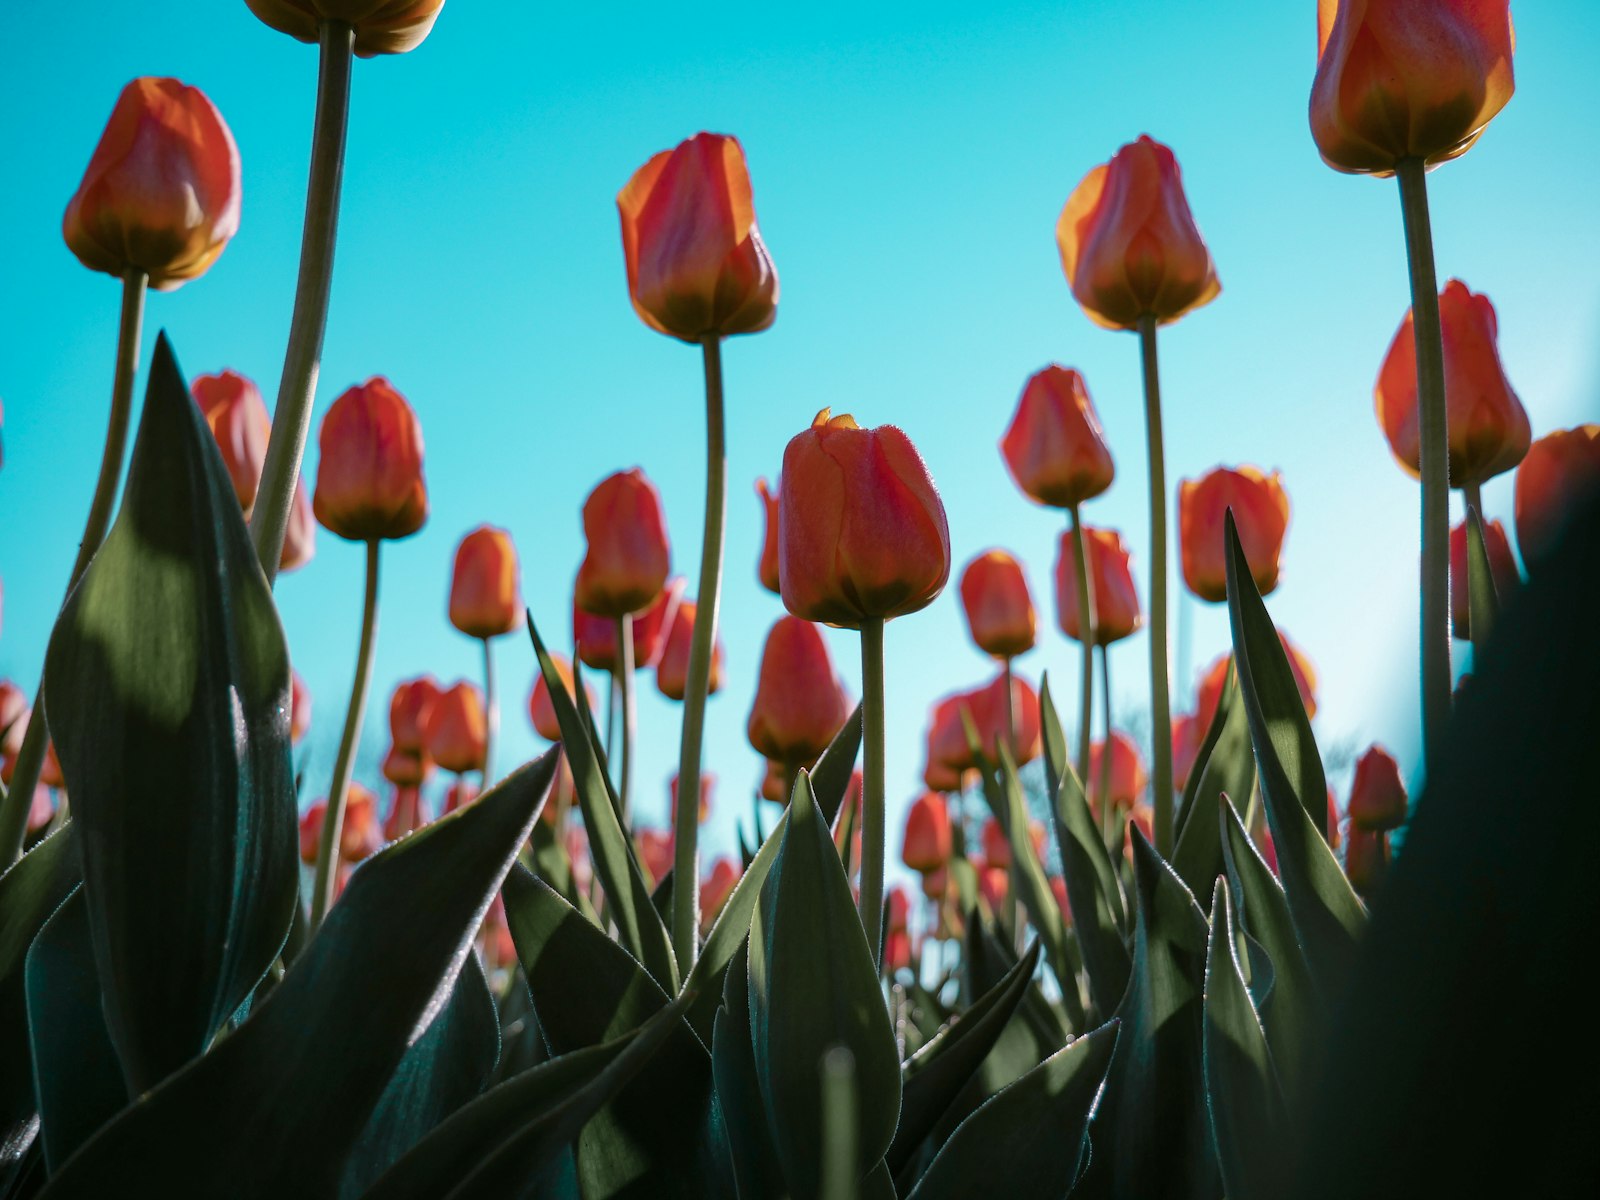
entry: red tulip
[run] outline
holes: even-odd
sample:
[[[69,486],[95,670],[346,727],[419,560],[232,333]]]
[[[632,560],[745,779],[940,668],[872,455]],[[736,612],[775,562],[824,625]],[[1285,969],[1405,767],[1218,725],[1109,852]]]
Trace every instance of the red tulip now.
[[[763,546],[758,564],[758,576],[762,586],[775,594],[781,594],[779,575],[779,496],[769,488],[766,479],[757,479],[756,490],[762,502],[765,521]]]
[[[863,430],[848,416],[832,417],[824,408],[809,428],[794,437],[785,450],[780,497],[780,574],[784,603],[791,613],[803,619],[856,628],[865,621],[905,615],[925,607],[942,591],[950,572],[950,543],[944,508],[924,463],[906,435],[892,425]]]
[[[943,792],[961,791],[963,774],[975,767],[961,714],[968,701],[965,693],[957,693],[938,701],[932,709],[927,737],[927,749],[924,782],[930,791]]]
[[[540,812],[540,820],[549,828],[560,828],[564,815],[577,800],[575,781],[567,758],[563,754],[559,759],[555,782],[550,796]]]
[[[315,556],[315,521],[311,502],[303,475],[297,480],[292,499],[279,566],[280,573],[290,573],[305,565]]]
[[[1036,637],[1034,608],[1022,567],[1012,555],[996,548],[974,558],[964,570],[959,589],[971,636],[981,650],[995,658],[1006,659],[1022,654],[1034,646]]]
[[[1387,833],[1352,828],[1345,854],[1346,875],[1355,891],[1367,899],[1378,890],[1387,871],[1390,855]]]
[[[715,862],[710,875],[700,883],[700,911],[703,925],[709,926],[720,913],[741,875],[740,867],[730,858],[720,858]]]
[[[0,783],[10,786],[18,756],[32,716],[32,710],[23,702],[20,712],[15,712],[6,729],[3,741],[3,761],[0,765]],[[52,739],[47,739],[37,781],[40,786],[58,789],[64,787],[64,779]]]
[[[1467,525],[1464,520],[1453,527],[1450,537],[1450,588],[1453,632],[1457,639],[1468,640],[1471,636],[1470,597],[1468,576]],[[1503,604],[1520,585],[1521,579],[1502,522],[1493,519],[1482,526],[1492,582],[1499,601]]]
[[[1197,698],[1196,719],[1200,724],[1202,737],[1209,728],[1219,703],[1232,659],[1231,654],[1223,654],[1211,663],[1199,684]],[[1311,660],[1279,629],[1278,636],[1287,654],[1292,673],[1309,719],[1315,717],[1318,708],[1316,697],[1317,673]]]
[[[1063,876],[1053,875],[1048,877],[1048,882],[1053,896],[1066,926],[1070,928],[1072,921],[1072,915],[1065,882]]]
[[[890,930],[884,944],[884,969],[891,973],[910,969],[912,956],[911,938],[905,930]]]
[[[196,376],[191,383],[191,391],[215,439],[242,509],[248,520],[258,488],[271,428],[271,422],[258,389],[250,379],[230,370],[217,374]]]
[[[1109,784],[1107,792],[1114,807],[1120,809],[1131,809],[1143,796],[1149,781],[1142,756],[1136,744],[1124,733],[1113,730],[1110,737]],[[1091,747],[1088,784],[1088,800],[1099,811],[1102,798],[1101,783],[1104,767],[1107,743],[1103,740],[1094,742]]]
[[[638,467],[606,477],[591,493],[583,506],[583,527],[589,545],[578,574],[574,597],[578,608],[597,616],[615,619],[645,610],[664,588],[670,569],[670,553],[661,501],[656,488]]]
[[[444,0],[246,0],[247,6],[268,26],[305,42],[318,43],[320,25],[325,21],[339,21],[354,27],[354,52],[361,57],[404,53],[416,47],[428,36],[444,4]]]
[[[392,745],[381,763],[381,771],[385,779],[399,787],[416,788],[427,779],[432,764],[426,755],[418,751],[406,750]]]
[[[687,676],[697,607],[695,601],[684,599],[678,604],[664,642],[657,668],[657,684],[660,691],[670,699],[682,701],[687,689]],[[721,691],[724,656],[720,637],[714,641],[709,680],[709,694]]]
[[[1011,847],[1007,833],[1001,828],[999,822],[991,817],[984,820],[981,832],[981,844],[983,856],[989,867],[1008,868],[1012,865]]]
[[[952,851],[952,833],[949,811],[945,799],[936,793],[928,792],[918,797],[908,809],[902,849],[902,859],[906,866],[925,875],[947,865]]]
[[[1180,793],[1185,791],[1197,761],[1200,748],[1208,729],[1201,727],[1198,716],[1178,714],[1172,718],[1172,751],[1174,788]]]
[[[634,616],[632,623],[632,638],[635,670],[646,670],[658,665],[665,648],[666,636],[686,585],[681,577],[669,581],[646,610]],[[579,658],[584,665],[606,673],[615,672],[619,664],[616,619],[591,614],[574,607],[574,638]]]
[[[421,676],[396,685],[391,697],[389,715],[392,742],[397,749],[421,753],[425,749],[426,733],[431,713],[443,690],[431,676]]]
[[[1209,251],[1199,233],[1183,191],[1180,170],[1171,149],[1144,135],[1088,174],[1071,195],[1058,222],[1057,237],[1064,270],[1074,296],[1094,323],[1112,329],[1134,329],[1146,315],[1165,325],[1214,299],[1221,289]]]
[[[989,684],[967,693],[961,699],[977,732],[980,748],[992,758],[999,743],[1007,739],[1007,717],[1005,675],[1001,673]],[[1024,765],[1038,756],[1042,747],[1042,739],[1039,697],[1030,684],[1019,676],[1013,674],[1011,685],[1011,710],[1015,725],[1013,738],[1008,743],[1017,767]]]
[[[1398,828],[1405,822],[1408,810],[1408,796],[1396,761],[1383,747],[1374,744],[1357,761],[1348,804],[1349,819],[1354,830],[1382,832]]]
[[[773,324],[778,298],[778,277],[756,225],[750,182],[742,148],[735,138],[702,132],[669,151],[659,152],[635,173],[617,197],[630,296],[637,314],[653,329],[688,342],[762,330]]]
[[[699,801],[697,807],[697,824],[704,824],[709,818],[712,805],[712,796],[715,784],[715,775],[708,773],[702,773],[699,783]],[[679,793],[679,779],[675,773],[669,783],[670,808],[672,827],[676,829]]]
[[[313,507],[317,520],[336,535],[355,541],[405,538],[420,529],[428,516],[428,500],[422,468],[423,443],[420,425],[408,402],[383,377],[375,377],[342,393],[325,415],[319,435],[320,456]]]
[[[653,882],[659,883],[673,867],[674,841],[672,832],[645,828],[641,828],[634,834],[639,859]]]
[[[1216,602],[1226,601],[1226,570],[1225,515],[1232,509],[1239,540],[1257,587],[1263,596],[1277,587],[1282,549],[1289,518],[1289,501],[1277,471],[1267,474],[1250,465],[1233,469],[1218,466],[1197,481],[1182,480],[1179,490],[1179,535],[1184,582],[1201,599]]]
[[[524,615],[519,589],[517,556],[509,534],[503,530],[484,525],[467,534],[457,546],[449,603],[449,619],[457,629],[473,638],[486,639],[510,632],[521,625]]]
[[[168,291],[205,273],[238,230],[240,214],[240,157],[231,132],[212,102],[198,89],[169,78],[142,77],[124,87],[79,186],[65,212],[63,231],[67,245],[87,268],[119,276],[134,268],[145,273],[152,288]]]
[[[1503,368],[1497,345],[1497,316],[1488,297],[1471,292],[1460,280],[1451,280],[1439,295],[1444,358],[1444,381],[1447,411],[1449,480],[1452,487],[1467,487],[1514,468],[1529,451],[1531,438],[1530,421]],[[1412,477],[1420,476],[1416,354],[1412,314],[1409,309],[1385,357],[1374,391],[1378,421],[1397,461]]]
[[[426,749],[428,756],[446,770],[458,773],[482,770],[484,763],[486,732],[486,719],[481,694],[474,684],[460,682],[441,693],[429,716],[426,733]]]
[[[1566,520],[1600,492],[1600,424],[1586,424],[1569,430],[1550,433],[1534,441],[1516,473],[1514,511],[1518,543],[1525,563],[1529,565],[1555,548]]]
[[[999,913],[1009,894],[1009,873],[1007,868],[994,864],[976,863],[979,891],[992,913]]]
[[[531,721],[537,733],[548,741],[557,742],[562,741],[562,733],[542,671],[536,675],[529,699],[529,712]],[[553,663],[569,697],[576,697],[574,674],[569,660],[559,654],[551,654]],[[594,706],[593,691],[585,684],[591,710]]]
[[[317,861],[319,853],[321,832],[326,806],[325,800],[318,800],[302,814],[299,824],[299,846],[301,859],[307,865],[314,866]]]
[[[1508,0],[1318,0],[1318,63],[1310,101],[1310,128],[1325,163],[1342,172],[1392,175],[1402,159],[1419,159],[1433,165],[1462,155],[1510,98],[1514,89],[1512,62],[1514,40]]]
[[[46,829],[54,818],[56,813],[56,805],[52,788],[40,783],[35,786],[25,823],[25,837],[31,837]]]
[[[1032,376],[1025,385],[1016,412],[1000,443],[1001,453],[1017,486],[1037,503],[1067,509],[1106,491],[1114,480],[1114,464],[1099,420],[1080,372],[1052,364]]]
[[[1138,593],[1131,574],[1131,553],[1119,532],[1085,525],[1085,551],[1095,607],[1095,639],[1097,645],[1105,646],[1132,635],[1143,625]],[[1074,640],[1082,641],[1079,619],[1076,554],[1073,534],[1069,531],[1060,537],[1055,573],[1056,601],[1059,625],[1065,635]]]
[[[908,927],[910,911],[910,895],[903,886],[897,884],[888,889],[886,899],[887,925],[891,932],[897,931],[904,932]]]
[[[359,784],[351,783],[348,790],[340,843],[340,857],[346,862],[357,862],[373,854],[381,845],[380,829],[375,797],[371,791]]]
[[[779,618],[768,634],[761,661],[756,694],[746,728],[751,745],[766,758],[790,767],[810,765],[819,757],[851,714],[850,699],[837,678],[821,629],[809,622],[788,615]]]
[[[922,873],[921,881],[924,897],[942,904],[950,889],[950,879],[948,866],[939,866],[933,870]]]

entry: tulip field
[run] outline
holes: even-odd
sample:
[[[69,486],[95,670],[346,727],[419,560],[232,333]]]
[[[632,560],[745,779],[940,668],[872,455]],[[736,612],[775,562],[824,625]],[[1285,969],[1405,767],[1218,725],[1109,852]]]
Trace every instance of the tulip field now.
[[[317,61],[294,292],[276,390],[188,344],[159,327],[159,293],[204,288],[244,224],[241,139],[207,91],[164,74],[133,77],[117,97],[61,217],[62,261],[120,295],[104,444],[91,493],[58,486],[52,503],[87,516],[67,579],[6,561],[7,594],[49,597],[38,649],[43,670],[0,683],[0,1199],[116,1196],[802,1200],[1139,1200],[1596,1195],[1600,1069],[1581,964],[1596,939],[1593,852],[1600,815],[1600,424],[1552,425],[1512,382],[1495,301],[1453,272],[1432,215],[1481,203],[1452,176],[1518,96],[1511,0],[1305,0],[1308,153],[1320,154],[1326,188],[1389,194],[1390,239],[1344,252],[1393,267],[1398,325],[1371,358],[1370,424],[1408,501],[1386,519],[1415,533],[1415,658],[1398,665],[1409,741],[1333,748],[1320,726],[1318,657],[1278,623],[1285,543],[1300,496],[1277,467],[1230,461],[1199,470],[1168,434],[1173,398],[1219,391],[1165,352],[1223,299],[1222,275],[1175,147],[1137,130],[1075,165],[1053,228],[1061,293],[1135,374],[1142,441],[1112,438],[1085,370],[1043,358],[999,409],[966,404],[959,419],[1008,504],[1056,522],[1049,565],[997,544],[969,555],[951,532],[969,496],[939,487],[920,443],[942,417],[873,424],[874,395],[825,391],[760,463],[742,459],[737,431],[761,396],[725,365],[783,313],[780,267],[759,223],[761,161],[732,131],[695,132],[615,171],[615,304],[705,398],[664,448],[589,397],[564,398],[594,428],[582,448],[539,433],[542,414],[473,436],[528,443],[522,494],[544,524],[582,526],[577,572],[481,517],[454,544],[445,614],[473,655],[471,677],[383,679],[384,607],[420,585],[403,544],[486,480],[436,468],[402,378],[332,376],[339,285],[372,266],[348,247],[376,198],[353,180],[352,88],[395,81],[454,34],[454,0],[212,0],[249,12],[254,36]],[[291,655],[281,583],[322,553],[361,561],[360,621],[337,651],[349,694],[313,696]],[[939,598],[957,607],[983,681],[944,693],[907,729],[903,646],[961,680],[928,620]],[[672,540],[654,465],[672,454],[695,464],[698,548]],[[1185,604],[1225,614],[1228,645],[1190,681],[1172,634]],[[758,580],[773,613],[756,663],[736,664],[725,638],[746,598],[733,577]],[[673,716],[669,817],[658,821],[639,701]],[[761,771],[742,797],[708,732],[731,702]],[[548,461],[614,459],[583,495],[553,495]],[[1104,497],[1128,470],[1144,521],[1117,528]],[[760,507],[759,543],[729,537],[731,505]],[[707,823],[729,803],[737,853],[720,853]],[[1350,562],[1344,604],[1367,604],[1368,563]],[[502,241],[452,212],[438,236]],[[2,471],[44,448],[13,436]],[[533,678],[505,677],[511,651],[532,655]],[[885,764],[915,754],[916,793]],[[1071,650],[1023,663],[1056,630]],[[404,208],[407,180],[391,179],[381,202]],[[468,387],[453,418],[473,428]]]

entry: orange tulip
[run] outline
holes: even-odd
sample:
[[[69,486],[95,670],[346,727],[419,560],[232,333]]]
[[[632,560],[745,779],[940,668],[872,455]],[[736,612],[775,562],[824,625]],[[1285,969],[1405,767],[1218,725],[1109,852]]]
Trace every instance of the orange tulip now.
[[[471,637],[485,639],[511,632],[521,624],[524,615],[519,589],[517,556],[508,532],[484,524],[466,535],[457,546],[449,603],[449,619],[456,628]]]
[[[446,0],[245,0],[251,11],[268,26],[304,42],[318,43],[320,26],[325,20],[342,22],[354,27],[354,52],[361,57],[403,53],[415,48],[428,36]]]
[[[1106,491],[1114,480],[1114,464],[1099,420],[1080,372],[1052,364],[1032,376],[1025,385],[1016,412],[1000,443],[1001,453],[1017,486],[1037,503],[1067,509]]]
[[[670,551],[660,497],[655,487],[638,467],[606,477],[591,493],[583,507],[583,525],[588,547],[576,581],[575,604],[587,613],[614,619],[645,610],[661,592],[670,571]]]
[[[292,744],[298,744],[309,730],[312,711],[312,699],[308,688],[298,672],[292,672],[291,679],[290,735]]]
[[[712,805],[712,797],[715,784],[715,775],[708,773],[702,773],[699,783],[699,801],[697,807],[697,824],[704,824],[709,818]],[[679,779],[676,772],[669,783],[670,808],[672,827],[676,828],[679,794]]]
[[[1110,735],[1109,784],[1107,791],[1114,809],[1130,809],[1141,800],[1148,785],[1149,779],[1139,747],[1125,734],[1114,729]],[[1090,803],[1098,811],[1101,806],[1101,781],[1107,746],[1106,740],[1093,742],[1091,749],[1087,792]]]
[[[780,497],[780,571],[783,601],[791,613],[805,619],[858,629],[866,620],[891,618],[921,610],[942,591],[950,573],[950,543],[944,507],[925,465],[907,436],[893,425],[862,430],[849,415],[833,417],[823,408],[810,427],[794,437],[785,450]]]
[[[391,697],[389,716],[392,742],[397,749],[419,753],[424,749],[428,724],[433,709],[442,693],[440,686],[431,676],[421,676],[396,685]]]
[[[952,850],[952,834],[950,816],[947,804],[942,796],[929,792],[917,797],[908,810],[902,848],[902,859],[906,866],[925,875],[943,867],[948,863]]]
[[[1514,511],[1517,539],[1525,564],[1529,565],[1555,548],[1566,520],[1600,492],[1600,424],[1586,424],[1569,430],[1550,433],[1534,441],[1516,473]]]
[[[539,735],[549,741],[558,742],[562,740],[562,733],[543,674],[538,672],[529,696],[529,711],[531,723]],[[558,654],[551,654],[552,661],[569,697],[576,698],[575,679],[570,660]],[[585,685],[591,711],[595,708],[593,690]]]
[[[1172,717],[1172,751],[1174,788],[1180,793],[1185,791],[1197,761],[1199,752],[1208,729],[1201,727],[1197,715],[1179,715]]]
[[[423,441],[420,425],[409,403],[382,377],[375,377],[344,392],[326,412],[319,435],[320,456],[313,506],[317,520],[335,534],[350,540],[400,539],[419,531],[428,516],[428,499],[423,473]]]
[[[1357,761],[1348,804],[1349,817],[1353,829],[1380,832],[1398,828],[1406,821],[1409,799],[1396,760],[1381,746],[1374,744]]]
[[[1182,480],[1179,489],[1179,535],[1184,582],[1195,595],[1206,601],[1226,601],[1226,548],[1224,532],[1226,511],[1232,509],[1239,538],[1258,590],[1265,596],[1277,587],[1283,543],[1289,520],[1289,501],[1278,471],[1267,474],[1250,465],[1232,469],[1217,466],[1197,481]]]
[[[486,721],[481,693],[472,683],[460,682],[443,692],[433,706],[428,719],[425,748],[429,757],[446,770],[458,773],[481,770],[484,764]]]
[[[1138,593],[1131,574],[1131,553],[1118,531],[1087,526],[1084,530],[1086,556],[1095,606],[1095,639],[1097,645],[1105,646],[1132,635],[1143,625]],[[1056,602],[1059,626],[1068,638],[1082,641],[1079,621],[1076,558],[1073,536],[1070,531],[1061,535],[1055,571]]]
[[[682,600],[678,605],[665,638],[657,667],[657,684],[660,691],[670,699],[682,701],[687,689],[687,674],[697,607],[694,601]],[[714,641],[709,680],[709,693],[714,694],[721,689],[724,660],[722,643],[719,637]]]
[[[250,379],[230,370],[216,374],[195,376],[191,383],[191,391],[216,441],[225,466],[247,520],[253,505],[271,431],[271,423],[258,388]]]
[[[932,709],[927,736],[927,747],[924,782],[931,792],[956,792],[961,790],[963,774],[975,767],[961,714],[968,701],[965,693],[956,693],[937,702]]]
[[[741,875],[740,867],[731,858],[720,858],[715,863],[708,877],[700,883],[700,908],[702,923],[708,927],[720,913]]]
[[[391,745],[381,764],[381,771],[385,779],[399,787],[417,787],[426,780],[432,764],[426,755],[419,751],[407,750]]]
[[[357,862],[373,854],[381,846],[381,834],[375,795],[361,784],[351,783],[348,790],[340,843],[340,857],[347,862]]]
[[[787,614],[776,621],[767,636],[760,665],[757,690],[746,728],[751,745],[768,759],[790,767],[811,765],[822,753],[851,714],[850,699],[836,676],[825,640],[818,626]]]
[[[1450,531],[1450,587],[1453,631],[1456,638],[1466,640],[1471,638],[1470,600],[1468,579],[1467,526],[1464,519]],[[1502,523],[1497,519],[1483,525],[1484,542],[1493,583],[1499,601],[1503,604],[1520,585],[1521,579]]]
[[[641,828],[636,832],[635,841],[639,859],[653,881],[659,883],[673,867],[674,845],[673,834],[669,831]]]
[[[297,480],[292,500],[279,567],[280,573],[289,573],[302,567],[314,557],[315,547],[315,520],[303,474]]]
[[[420,791],[414,786],[398,786],[395,792],[389,815],[385,820],[382,831],[384,842],[392,842],[422,827],[426,822],[421,806]]]
[[[1196,718],[1200,725],[1202,738],[1209,727],[1217,709],[1232,661],[1232,654],[1223,654],[1210,664],[1198,687]],[[1317,676],[1313,662],[1279,629],[1277,634],[1287,654],[1293,676],[1309,719],[1315,717],[1317,710],[1316,690]]]
[[[1510,98],[1514,89],[1512,62],[1514,39],[1508,0],[1318,0],[1318,63],[1310,101],[1310,129],[1325,163],[1342,172],[1392,175],[1401,160],[1419,158],[1433,165],[1462,155]]]
[[[90,269],[120,276],[133,268],[146,273],[152,288],[168,291],[205,273],[238,230],[240,215],[240,157],[231,132],[212,102],[198,89],[169,78],[142,77],[124,87],[79,186],[65,212],[63,231],[68,248]]]
[[[630,296],[640,319],[657,331],[689,342],[759,331],[773,324],[779,291],[774,265],[757,229],[750,183],[742,148],[736,138],[702,132],[669,151],[659,152],[637,171],[617,196]]]
[[[1002,550],[994,549],[986,552],[973,559],[964,570],[959,589],[971,636],[980,649],[995,658],[1006,659],[1022,654],[1034,646],[1036,637],[1035,612],[1022,567],[1014,557]]]
[[[1488,297],[1473,293],[1459,280],[1450,280],[1439,296],[1443,349],[1448,436],[1449,480],[1452,487],[1467,487],[1514,468],[1528,452],[1531,439],[1530,421],[1503,368],[1497,345],[1497,316]],[[1420,476],[1416,354],[1412,313],[1409,309],[1383,361],[1375,390],[1377,417],[1396,459],[1412,477]]]
[[[999,743],[1007,738],[1007,717],[1005,675],[1001,673],[989,684],[964,694],[963,703],[977,731],[980,748],[992,758]],[[1011,710],[1015,725],[1014,738],[1009,744],[1016,765],[1020,767],[1038,756],[1042,748],[1042,732],[1039,697],[1030,684],[1020,676],[1013,674],[1011,684],[1012,701]]]
[[[759,790],[760,798],[774,803],[787,804],[789,798],[786,789],[787,775],[784,764],[767,759]]]
[[[327,804],[324,800],[318,800],[302,814],[299,824],[299,846],[301,859],[307,865],[315,865],[319,854],[321,829]]]
[[[645,670],[657,666],[664,651],[666,636],[686,585],[681,577],[669,581],[644,612],[635,615],[632,622],[632,638],[635,670]],[[617,624],[615,619],[600,616],[574,608],[574,638],[579,659],[586,666],[608,673],[615,672],[618,664]]]
[[[757,479],[756,490],[762,502],[765,520],[763,546],[758,564],[758,576],[763,587],[775,594],[780,594],[778,538],[779,530],[779,497],[769,488],[766,479]]]
[[[1196,226],[1183,190],[1179,167],[1171,149],[1144,135],[1088,174],[1070,196],[1058,222],[1057,239],[1065,274],[1074,296],[1094,323],[1112,329],[1134,329],[1146,315],[1165,325],[1214,299],[1221,289],[1210,254]]]

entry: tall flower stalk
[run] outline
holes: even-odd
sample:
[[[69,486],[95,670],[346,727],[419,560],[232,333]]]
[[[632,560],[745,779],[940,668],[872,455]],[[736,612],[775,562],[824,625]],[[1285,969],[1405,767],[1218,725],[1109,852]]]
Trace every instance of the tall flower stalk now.
[[[1077,759],[1079,776],[1087,787],[1092,740],[1093,673],[1093,652],[1097,642],[1098,625],[1094,593],[1089,568],[1086,540],[1079,504],[1074,503],[1069,509],[1073,549],[1074,575],[1082,652],[1080,684],[1080,716]]]

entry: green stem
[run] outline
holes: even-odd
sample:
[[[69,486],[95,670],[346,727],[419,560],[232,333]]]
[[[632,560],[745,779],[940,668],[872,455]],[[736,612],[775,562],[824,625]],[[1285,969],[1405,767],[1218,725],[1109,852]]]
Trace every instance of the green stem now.
[[[869,618],[863,621],[860,631],[862,662],[864,742],[863,756],[862,849],[860,904],[863,926],[877,966],[881,969],[882,955],[881,942],[885,847],[885,744],[883,618]]]
[[[131,267],[124,273],[111,405],[99,472],[83,534],[65,593],[70,596],[105,538],[122,476],[140,348],[148,277],[143,271]],[[0,870],[20,855],[25,841],[27,817],[48,743],[44,688],[42,677],[22,744],[18,750],[10,790],[0,802]]]
[[[481,783],[483,790],[487,791],[493,781],[492,760],[498,729],[498,711],[492,659],[491,640],[485,637],[482,641],[483,648],[485,695],[485,744]]]
[[[1173,843],[1173,813],[1168,646],[1167,571],[1167,518],[1164,455],[1155,316],[1146,313],[1139,322],[1146,408],[1151,530],[1150,661],[1153,751],[1152,775],[1155,846],[1162,855],[1170,857]]]
[[[623,821],[627,821],[630,809],[632,753],[636,729],[636,718],[634,688],[635,659],[633,641],[633,616],[625,615],[616,619],[617,658],[616,683],[620,693],[621,721],[621,738],[618,774],[618,797]],[[680,780],[680,800],[683,794]]]
[[[1013,692],[1013,679],[1012,658],[1003,659],[1003,669],[1006,729],[1006,744],[1014,758],[1017,751],[1015,712]]]
[[[327,319],[347,134],[355,33],[348,23],[330,20],[321,23],[319,76],[301,253],[290,331],[266,456],[251,520],[251,532],[257,555],[270,583],[276,577],[309,427]]]
[[[675,826],[674,877],[678,882],[673,891],[672,942],[680,969],[686,972],[696,956],[698,888],[682,882],[697,880],[697,801],[700,784],[704,718],[718,618],[726,512],[726,452],[724,442],[723,381],[719,337],[709,334],[703,343],[707,422],[707,482],[700,573],[685,693],[679,764],[680,793],[695,796],[696,803],[680,804]]]
[[[1487,518],[1483,511],[1481,495],[1481,485],[1476,482],[1461,485],[1466,506],[1477,513],[1480,520],[1487,525]]]
[[[366,543],[366,579],[358,656],[346,718],[326,805],[320,839],[309,926],[313,931],[318,927],[332,902],[348,790],[369,690],[377,625],[380,540],[374,538]]]
[[[1436,767],[1451,700],[1449,572],[1449,479],[1447,415],[1438,293],[1423,161],[1408,158],[1397,165],[1409,266],[1418,382],[1419,455],[1421,472],[1421,683],[1425,763],[1430,775]]]
[[[1078,504],[1074,503],[1070,510],[1073,539],[1080,640],[1083,650],[1081,677],[1078,767],[1080,777],[1086,785],[1090,764],[1092,737],[1091,726],[1093,691],[1093,650],[1097,640],[1098,621],[1089,572],[1086,539]]]

